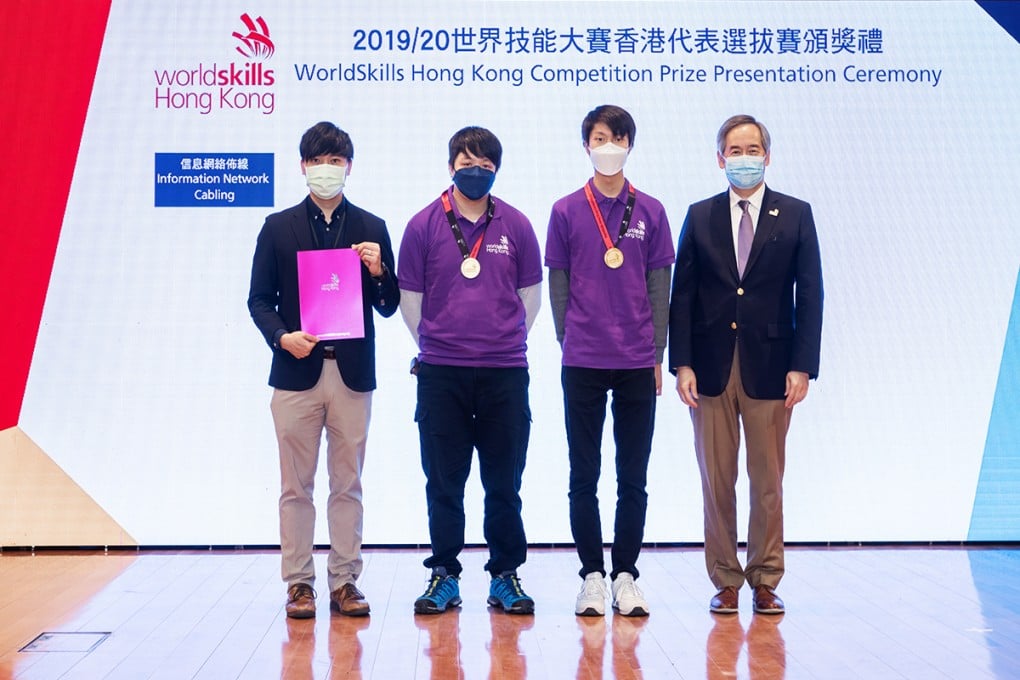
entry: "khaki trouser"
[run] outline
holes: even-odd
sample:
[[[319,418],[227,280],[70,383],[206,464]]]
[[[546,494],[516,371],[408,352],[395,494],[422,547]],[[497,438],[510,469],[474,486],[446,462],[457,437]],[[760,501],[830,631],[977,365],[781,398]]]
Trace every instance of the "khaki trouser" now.
[[[354,392],[344,384],[335,360],[326,359],[319,381],[312,389],[302,391],[274,390],[271,405],[279,446],[281,473],[281,492],[279,504],[283,580],[289,585],[300,583],[314,584],[315,576],[313,562],[314,526],[316,513],[313,501],[313,489],[322,432],[325,427],[327,444],[326,461],[329,483],[327,517],[330,545],[327,567],[330,592],[356,580],[362,571],[361,545],[362,541],[363,513],[361,480],[371,408],[372,392]]]
[[[691,410],[696,452],[701,473],[704,504],[705,556],[709,577],[717,588],[742,585],[745,579],[750,586],[765,585],[775,589],[784,573],[782,481],[785,463],[785,442],[793,409],[785,408],[785,400],[759,400],[748,397],[742,386],[736,350],[729,380],[723,393],[715,397],[700,396],[698,408]],[[750,486],[750,503],[746,568],[741,567],[737,554],[737,511],[735,487],[737,479],[741,423],[744,431],[747,467]]]

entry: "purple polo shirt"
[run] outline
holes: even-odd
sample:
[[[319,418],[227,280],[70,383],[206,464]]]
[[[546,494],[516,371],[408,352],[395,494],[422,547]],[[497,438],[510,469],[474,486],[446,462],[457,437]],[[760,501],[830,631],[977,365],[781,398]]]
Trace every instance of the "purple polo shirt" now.
[[[610,269],[604,262],[606,247],[582,187],[554,203],[549,223],[545,253],[545,264],[551,269],[569,270],[570,292],[565,315],[562,364],[566,366],[607,369],[647,368],[656,365],[652,311],[647,292],[646,276],[649,271],[670,265],[676,260],[672,236],[664,208],[658,200],[638,190],[629,228],[617,246],[624,254],[624,261],[620,269]],[[627,201],[629,181],[616,198],[606,197],[588,180],[612,241],[618,237]]]
[[[541,283],[543,272],[537,237],[529,220],[519,211],[494,196],[495,209],[477,257],[481,266],[480,275],[474,279],[466,279],[460,272],[462,257],[439,197],[410,220],[403,235],[399,251],[398,276],[400,289],[423,293],[421,321],[419,327],[419,360],[439,365],[484,367],[527,367],[525,308],[516,290]],[[460,214],[450,187],[448,194],[457,221],[470,251],[483,229],[486,216],[473,223]]]

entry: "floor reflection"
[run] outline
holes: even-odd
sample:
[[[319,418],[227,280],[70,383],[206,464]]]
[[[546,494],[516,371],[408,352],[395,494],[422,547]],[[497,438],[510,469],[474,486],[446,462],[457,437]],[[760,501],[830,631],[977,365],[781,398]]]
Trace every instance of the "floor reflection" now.
[[[604,677],[605,650],[607,639],[611,641],[611,678],[642,678],[641,665],[636,653],[640,638],[640,634],[648,621],[648,617],[627,617],[613,614],[607,623],[607,617],[576,617],[575,621],[580,633],[580,652],[575,678],[579,680],[600,679]]]
[[[282,645],[280,678],[314,678],[313,661],[315,644],[314,619],[303,619],[285,618],[287,635]]]
[[[714,623],[706,642],[706,677],[712,680],[739,677],[738,663],[746,642],[747,669],[749,677],[755,680],[782,680],[786,674],[786,655],[785,644],[780,628],[783,616],[754,615],[746,633],[738,616],[713,614]]]
[[[490,607],[489,611],[491,638],[487,646],[490,656],[490,670],[488,676],[490,680],[510,680],[527,677],[527,667],[526,656],[520,646],[520,633],[529,630],[534,626],[534,615],[512,615]]]
[[[331,668],[331,675],[342,677],[354,676],[361,677],[363,646],[358,635],[372,623],[370,617],[329,616],[326,651],[328,658],[316,653],[316,628],[323,629],[322,622],[317,625],[315,618],[307,619],[286,618],[286,638],[281,645],[281,661],[280,678],[301,679],[321,676],[324,668]]]
[[[602,616],[596,617],[579,616],[575,618],[580,633],[580,651],[576,676],[576,680],[601,679],[607,633],[606,617]]]
[[[648,621],[648,617],[630,617],[614,615],[612,621],[612,661],[614,678],[643,678],[639,661],[636,654],[641,632]]]
[[[328,650],[331,661],[331,677],[361,677],[363,647],[359,634],[370,626],[371,620],[369,616],[354,617],[334,615],[330,617],[328,640]]]
[[[1020,550],[974,550],[966,552],[966,564],[962,563],[959,554],[946,552],[938,555],[941,573],[952,574],[969,590],[971,581],[980,603],[980,609],[972,614],[965,615],[961,613],[960,620],[971,622],[964,627],[973,635],[981,635],[982,647],[987,650],[989,672],[996,678],[1020,678],[1020,661],[1016,653],[1016,640],[1020,638],[1020,619],[1017,615],[1016,597],[1003,594],[1015,592],[1016,575],[1020,572]]]
[[[712,680],[718,680],[737,677],[737,664],[744,641],[745,633],[738,616],[712,614],[715,622],[708,636],[706,643],[706,677]]]
[[[461,661],[460,624],[460,609],[452,609],[442,614],[436,615],[414,615],[414,621],[417,628],[427,634],[427,640],[422,641],[421,652],[430,664],[430,680],[438,680],[452,678],[460,679],[465,678]]]

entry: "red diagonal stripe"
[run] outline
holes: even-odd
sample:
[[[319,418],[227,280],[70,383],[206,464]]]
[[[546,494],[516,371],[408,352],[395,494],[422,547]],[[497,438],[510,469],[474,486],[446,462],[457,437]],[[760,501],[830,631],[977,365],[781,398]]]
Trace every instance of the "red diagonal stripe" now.
[[[0,431],[17,424],[77,155],[107,21],[112,0],[3,0],[0,4],[0,86],[3,92],[0,120],[0,203],[4,207],[0,224],[0,272],[4,290],[5,322],[0,327]],[[66,338],[67,351],[74,351],[74,338]]]

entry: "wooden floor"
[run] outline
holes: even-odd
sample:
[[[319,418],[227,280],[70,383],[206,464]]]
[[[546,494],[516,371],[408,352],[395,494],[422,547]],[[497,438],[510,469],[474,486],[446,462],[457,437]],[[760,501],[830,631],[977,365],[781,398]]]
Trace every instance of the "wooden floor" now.
[[[520,573],[525,590],[537,600],[535,616],[509,616],[486,607],[485,553],[474,549],[465,554],[461,610],[433,617],[414,616],[410,605],[426,584],[422,550],[369,550],[360,584],[372,606],[372,617],[357,620],[329,615],[328,597],[320,595],[318,616],[312,620],[288,620],[283,614],[284,588],[279,579],[279,555],[272,552],[4,553],[0,554],[0,678],[167,678],[366,678],[380,679],[447,678],[648,679],[689,678],[911,678],[1020,678],[1020,550],[945,548],[787,549],[787,574],[779,590],[789,612],[776,618],[752,614],[748,589],[743,589],[740,615],[718,616],[706,611],[711,592],[700,550],[656,548],[642,552],[640,584],[652,609],[648,619],[574,617],[574,598],[580,583],[575,555],[570,549],[533,549]],[[46,639],[46,651],[18,651],[42,633],[65,633]],[[322,592],[325,554],[316,554]],[[82,634],[109,633],[98,645]]]

